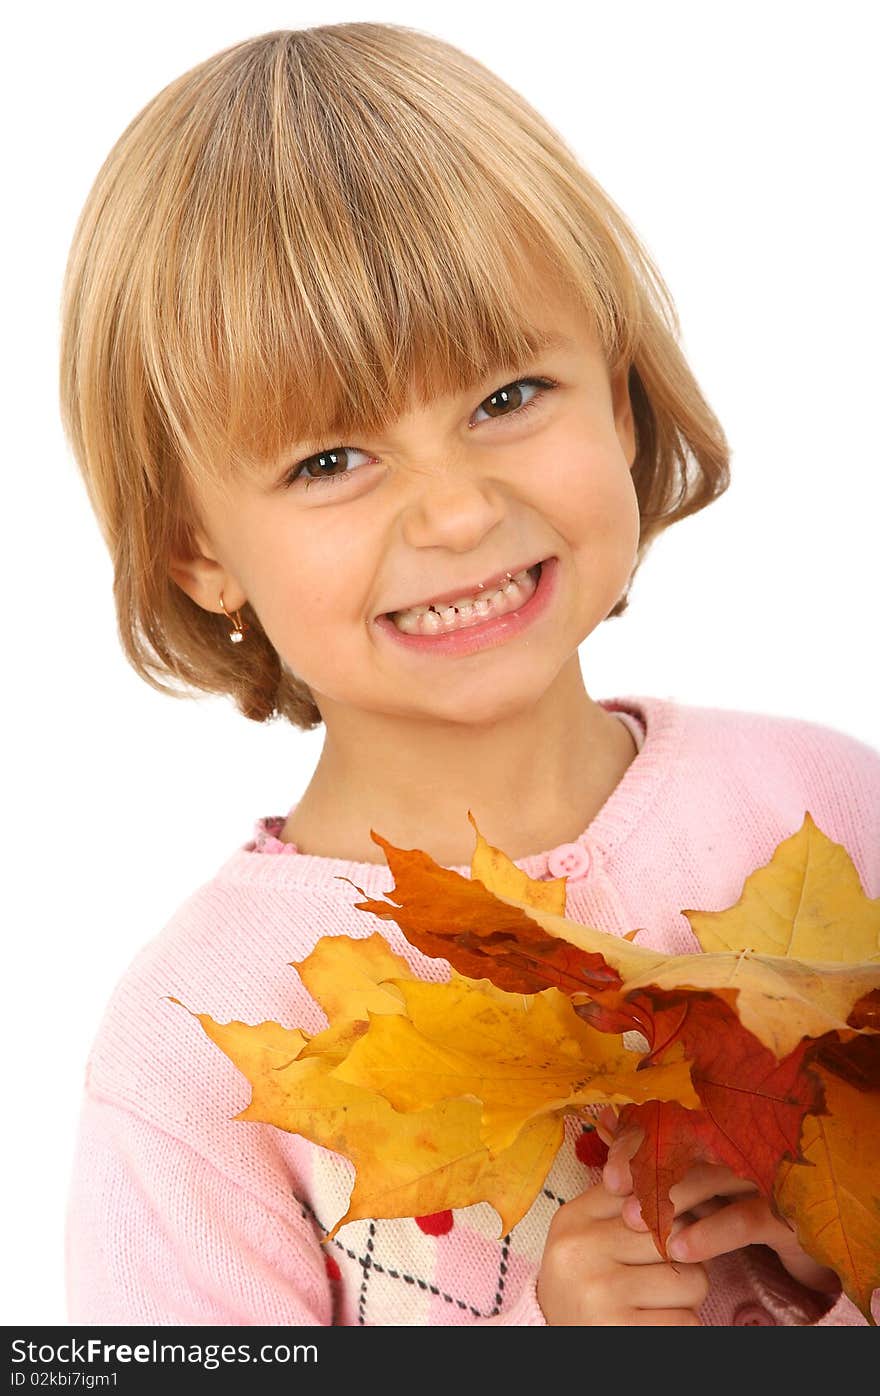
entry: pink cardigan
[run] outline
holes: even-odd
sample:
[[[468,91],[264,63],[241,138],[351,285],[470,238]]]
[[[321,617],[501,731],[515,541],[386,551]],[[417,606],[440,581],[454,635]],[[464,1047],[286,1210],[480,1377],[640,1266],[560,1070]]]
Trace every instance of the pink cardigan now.
[[[112,994],[89,1055],[67,1211],[66,1260],[70,1324],[224,1325],[544,1325],[534,1286],[549,1222],[558,1207],[600,1177],[578,1122],[568,1117],[564,1142],[535,1204],[511,1232],[499,1238],[497,1213],[486,1202],[429,1218],[351,1222],[323,1249],[318,1237],[345,1212],[354,1170],[346,1159],[266,1123],[234,1120],[250,1099],[250,1085],[187,1012],[164,995],[222,1021],[271,1019],[317,1033],[326,1022],[288,962],[303,958],[322,934],[365,936],[378,929],[421,978],[437,982],[448,976],[447,962],[424,958],[394,925],[352,908],[360,896],[340,875],[379,898],[394,884],[389,867],[303,854],[275,838],[285,817],[257,821],[256,837],[238,848],[134,958]],[[566,916],[614,934],[640,928],[637,943],[675,954],[699,949],[681,908],[724,909],[738,900],[745,877],[801,826],[807,809],[826,834],[849,849],[867,897],[880,897],[880,752],[835,729],[801,720],[685,704],[654,696],[601,700],[631,726],[641,749],[595,819],[574,842],[516,861],[532,877],[568,876]],[[864,1324],[863,1318],[844,1296],[831,1305],[790,1280],[766,1248],[750,1247],[709,1263],[710,1292],[700,1312],[704,1325]]]

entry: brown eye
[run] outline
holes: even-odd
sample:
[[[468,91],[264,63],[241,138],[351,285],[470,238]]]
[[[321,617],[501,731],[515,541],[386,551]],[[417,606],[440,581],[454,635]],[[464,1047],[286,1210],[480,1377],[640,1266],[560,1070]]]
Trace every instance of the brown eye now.
[[[545,379],[526,378],[513,381],[501,387],[481,402],[477,410],[486,409],[490,419],[520,415],[527,411],[548,391],[556,386],[555,382]],[[523,387],[538,389],[533,396],[527,397],[524,402]]]
[[[314,483],[331,484],[345,482],[357,473],[358,466],[351,467],[351,458],[360,455],[367,457],[367,453],[348,447],[340,446],[321,451],[299,462],[288,474],[285,481],[286,486],[300,485],[305,489]]]
[[[345,468],[348,462],[349,448],[340,447],[330,450],[326,450],[307,459],[303,464],[304,471],[307,477],[323,479],[331,478],[337,474],[345,474]]]
[[[520,380],[499,389],[480,404],[481,408],[485,406],[492,416],[505,415],[507,408],[515,409],[521,406],[523,395],[520,385]]]

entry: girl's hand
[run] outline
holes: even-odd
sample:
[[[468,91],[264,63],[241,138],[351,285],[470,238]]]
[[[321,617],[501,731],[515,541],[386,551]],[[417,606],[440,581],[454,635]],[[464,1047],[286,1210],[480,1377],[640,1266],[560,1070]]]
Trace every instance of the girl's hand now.
[[[693,1167],[681,1181],[670,1189],[670,1196],[680,1228],[666,1246],[670,1258],[691,1263],[701,1262],[751,1244],[761,1244],[773,1249],[788,1274],[805,1287],[827,1294],[839,1293],[842,1285],[834,1271],[819,1264],[802,1249],[791,1226],[773,1213],[768,1199],[749,1181],[740,1178],[725,1167],[705,1164]],[[638,1128],[611,1135],[612,1122],[603,1111],[599,1130],[610,1144],[602,1180],[610,1193],[622,1199],[622,1220],[635,1231],[648,1231],[632,1189],[630,1161],[643,1136]]]
[[[704,1267],[697,1263],[668,1263],[659,1256],[651,1236],[627,1225],[622,1216],[624,1198],[611,1193],[599,1182],[559,1208],[549,1228],[537,1282],[537,1299],[549,1326],[700,1326],[696,1311],[707,1295],[708,1281]]]

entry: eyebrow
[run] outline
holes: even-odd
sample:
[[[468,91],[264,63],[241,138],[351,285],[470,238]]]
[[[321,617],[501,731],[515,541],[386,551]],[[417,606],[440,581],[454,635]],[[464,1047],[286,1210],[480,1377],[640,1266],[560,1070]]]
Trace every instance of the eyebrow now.
[[[552,331],[535,330],[532,335],[535,346],[534,351],[523,356],[516,366],[509,364],[499,364],[489,367],[489,375],[494,371],[511,370],[517,367],[524,369],[528,368],[540,354],[550,349],[574,350],[577,346],[571,338],[560,333]],[[289,448],[285,448],[282,462],[262,462],[258,468],[260,474],[276,469],[283,463],[319,451],[328,439],[344,432],[345,425],[338,422],[330,422],[323,437],[294,442]]]

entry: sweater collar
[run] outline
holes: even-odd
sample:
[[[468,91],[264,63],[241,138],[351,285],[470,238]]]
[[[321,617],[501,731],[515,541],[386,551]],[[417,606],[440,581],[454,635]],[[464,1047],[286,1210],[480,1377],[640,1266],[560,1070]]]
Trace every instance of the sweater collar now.
[[[640,721],[645,731],[643,744],[600,810],[574,841],[584,844],[603,863],[608,861],[618,847],[644,820],[677,757],[683,729],[683,706],[671,699],[628,695],[597,700],[606,710],[628,712]],[[368,894],[388,892],[393,884],[393,876],[386,862],[367,863],[299,852],[294,845],[284,845],[284,852],[258,852],[258,842],[273,838],[285,821],[287,816],[269,816],[256,821],[254,837],[237,849],[218,871],[218,881],[264,883],[279,887],[291,885],[330,886],[335,878],[349,878]],[[517,867],[536,880],[549,877],[548,861],[555,850],[549,849],[513,861]],[[470,864],[450,867],[451,871],[470,878]]]

